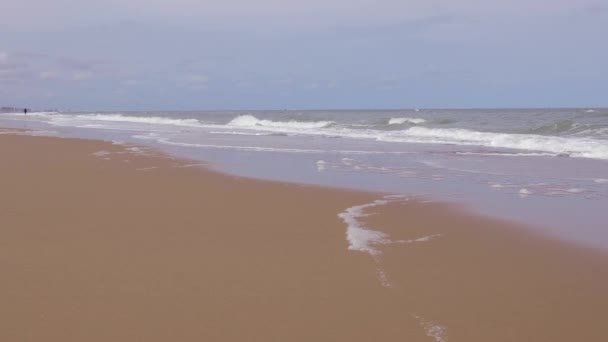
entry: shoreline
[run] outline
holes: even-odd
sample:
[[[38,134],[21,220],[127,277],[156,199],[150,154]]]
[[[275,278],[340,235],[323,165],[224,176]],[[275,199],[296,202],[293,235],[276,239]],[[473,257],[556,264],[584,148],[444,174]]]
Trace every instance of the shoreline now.
[[[608,298],[604,293],[608,280],[606,253],[545,237],[513,224],[474,215],[447,205],[425,201],[390,199],[383,205],[361,209],[353,218],[364,230],[376,232],[378,254],[348,249],[347,222],[338,216],[352,208],[381,200],[385,195],[306,185],[257,180],[223,174],[214,169],[183,167],[190,163],[152,151],[146,156],[139,147],[118,145],[107,142],[0,134],[4,239],[0,254],[6,278],[0,286],[0,295],[7,304],[0,314],[0,319],[12,328],[0,332],[1,339],[58,341],[199,340],[203,338],[222,341],[251,340],[345,340],[478,341],[525,340],[546,341],[597,340],[608,337],[603,324]],[[382,284],[382,271],[390,284]]]
[[[195,115],[165,115],[158,113],[115,114],[99,117],[94,112],[73,116],[60,114],[0,121],[7,127],[30,128],[55,136],[119,142],[154,148],[172,156],[213,164],[217,171],[247,178],[377,193],[426,194],[431,199],[465,206],[466,210],[480,215],[527,226],[549,236],[590,247],[608,249],[608,235],[603,224],[608,218],[603,208],[608,200],[608,188],[603,171],[606,162],[582,158],[560,158],[536,156],[516,153],[507,157],[476,147],[469,148],[459,145],[456,150],[470,151],[451,155],[452,146],[413,144],[400,145],[381,142],[372,143],[355,140],[330,139],[312,140],[314,147],[307,137],[275,135],[271,133],[253,133],[226,126],[222,129],[205,125],[207,114],[212,122],[224,122],[209,113],[202,112]],[[280,120],[268,122],[289,124]],[[189,127],[198,122],[199,128]],[[240,119],[243,113],[234,113]]]

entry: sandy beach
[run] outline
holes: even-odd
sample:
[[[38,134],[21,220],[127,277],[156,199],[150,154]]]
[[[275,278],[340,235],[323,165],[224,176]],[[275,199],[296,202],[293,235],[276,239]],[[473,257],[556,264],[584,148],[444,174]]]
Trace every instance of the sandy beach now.
[[[352,341],[552,341],[608,341],[608,257],[605,252],[551,239],[510,223],[471,215],[464,210],[416,198],[387,198],[387,203],[362,209],[362,215],[338,216],[353,207],[383,199],[383,195],[232,177],[150,150],[98,141],[0,134],[0,341]],[[349,249],[345,216],[374,231],[377,242],[366,251]]]

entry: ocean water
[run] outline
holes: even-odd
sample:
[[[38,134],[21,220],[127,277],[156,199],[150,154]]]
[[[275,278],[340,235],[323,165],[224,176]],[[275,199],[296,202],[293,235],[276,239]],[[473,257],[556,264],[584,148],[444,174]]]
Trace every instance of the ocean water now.
[[[411,196],[423,196],[430,200],[455,202],[482,214],[523,222],[554,236],[602,248],[608,248],[608,113],[608,109],[577,109],[374,110],[358,111],[249,111],[32,113],[25,116],[21,113],[0,113],[0,126],[35,129],[57,136],[90,138],[152,146],[177,156],[209,162],[222,171],[248,177],[367,190]]]

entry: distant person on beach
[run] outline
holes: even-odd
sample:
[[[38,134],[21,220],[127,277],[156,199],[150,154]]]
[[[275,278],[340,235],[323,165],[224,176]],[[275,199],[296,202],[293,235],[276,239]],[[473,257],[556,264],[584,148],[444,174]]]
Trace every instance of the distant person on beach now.
[[[24,115],[27,115],[28,109],[26,108],[23,109]]]

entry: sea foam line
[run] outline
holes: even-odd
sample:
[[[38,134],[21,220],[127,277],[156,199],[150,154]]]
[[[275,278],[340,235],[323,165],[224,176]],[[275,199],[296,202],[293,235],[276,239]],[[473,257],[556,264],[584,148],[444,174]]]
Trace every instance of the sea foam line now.
[[[214,144],[192,143],[171,141],[167,138],[162,138],[157,135],[150,134],[144,135],[137,134],[130,136],[135,139],[146,140],[152,140],[158,143],[173,146],[200,148],[208,148],[234,150],[265,152],[278,152],[301,153],[337,153],[357,155],[376,154],[399,155],[409,155],[418,154],[418,152],[406,151],[386,151],[342,150],[303,149],[255,146],[229,145]]]
[[[426,242],[443,235],[435,234],[414,239],[400,240],[391,240],[389,235],[383,232],[375,230],[365,226],[361,221],[361,219],[370,215],[365,212],[368,209],[384,205],[397,201],[409,201],[402,196],[387,196],[382,199],[370,203],[354,206],[347,209],[338,215],[347,226],[346,233],[346,238],[349,244],[348,250],[363,252],[367,253],[373,258],[377,265],[377,275],[380,282],[384,287],[392,287],[391,283],[387,273],[380,267],[381,257],[381,251],[377,248],[381,245],[396,244],[406,244]]]
[[[196,119],[190,118],[191,119],[170,118],[154,116],[143,117],[137,116],[132,116],[120,114],[82,114],[74,116],[76,119],[80,119],[96,121],[121,122],[146,124],[169,125],[193,127],[202,127],[203,123]],[[65,116],[61,118],[65,119]]]
[[[276,121],[257,118],[251,115],[241,115],[226,124],[216,124],[206,123],[193,118],[144,117],[119,114],[82,114],[78,115],[54,114],[45,114],[41,113],[32,116],[45,118],[49,120],[48,124],[73,126],[77,127],[85,121],[96,124],[100,122],[131,123],[154,125],[165,125],[209,129],[234,129],[270,131],[277,133],[291,133],[301,135],[313,135],[359,139],[371,139],[377,141],[399,143],[447,144],[470,146],[480,146],[521,150],[565,156],[590,158],[608,160],[608,145],[604,139],[600,139],[589,136],[579,137],[548,136],[535,134],[523,134],[475,131],[463,128],[437,128],[417,126],[402,130],[389,131],[350,129],[343,127],[332,121]],[[413,124],[422,123],[420,118],[392,118],[394,123],[398,123],[404,120]]]

